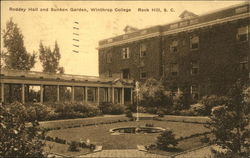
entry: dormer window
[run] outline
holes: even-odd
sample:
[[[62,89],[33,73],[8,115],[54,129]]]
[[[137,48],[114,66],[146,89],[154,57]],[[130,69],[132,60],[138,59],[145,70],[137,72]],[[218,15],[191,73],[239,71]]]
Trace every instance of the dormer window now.
[[[173,29],[178,28],[178,23],[170,25],[170,29]]]
[[[188,25],[188,21],[182,21],[184,22],[180,22],[180,27],[183,27]]]
[[[138,29],[134,27],[128,25],[124,28],[124,32],[127,33],[125,34],[133,32],[138,31]]]
[[[129,37],[126,33],[124,36],[123,34],[123,39],[127,39]]]
[[[192,19],[191,21],[190,19],[190,24],[195,24],[199,22],[199,20],[197,19]]]
[[[236,14],[246,13],[248,9],[247,6],[243,6],[245,7],[236,8],[235,11]]]
[[[141,30],[141,35],[143,35],[147,33],[147,30],[143,30],[142,32]]]
[[[183,11],[181,15],[179,17],[184,20],[189,19],[191,19],[196,17],[199,15],[197,15],[192,12],[186,10],[184,11]]]
[[[112,37],[111,39],[108,39],[107,42],[109,43],[113,42],[113,41]]]

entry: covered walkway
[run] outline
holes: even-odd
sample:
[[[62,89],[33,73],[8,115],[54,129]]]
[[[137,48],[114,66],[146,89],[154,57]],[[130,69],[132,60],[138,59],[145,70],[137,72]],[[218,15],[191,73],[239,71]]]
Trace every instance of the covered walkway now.
[[[82,76],[78,75],[58,74],[48,73],[29,71],[25,71],[13,70],[1,69],[0,74],[0,83],[1,88],[0,92],[1,102],[4,103],[10,103],[16,101],[24,103],[29,102],[42,102],[40,103],[49,102],[93,102],[98,104],[101,102],[109,102],[121,104],[129,103],[133,103],[133,92],[134,84],[132,80],[117,79],[109,78],[101,78],[93,76]]]

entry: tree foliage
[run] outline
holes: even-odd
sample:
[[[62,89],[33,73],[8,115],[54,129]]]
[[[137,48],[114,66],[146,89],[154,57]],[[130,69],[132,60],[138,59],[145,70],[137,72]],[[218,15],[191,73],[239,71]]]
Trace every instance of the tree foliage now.
[[[170,105],[172,105],[172,101],[170,95],[171,94],[166,91],[165,91],[164,87],[161,81],[158,81],[152,78],[149,78],[147,81],[140,86],[139,91],[140,105],[142,105],[148,107],[162,107]]]
[[[43,68],[43,72],[60,73],[64,73],[64,71],[63,67],[59,67],[59,64],[61,56],[59,47],[56,41],[55,42],[55,43],[53,51],[49,48],[51,47],[44,46],[42,42],[40,42],[39,49],[39,57],[40,61],[42,64]]]
[[[44,132],[39,129],[38,126],[38,122],[32,122],[32,125],[29,126],[25,125],[25,120],[27,116],[27,112],[24,105],[21,104],[17,102],[14,102],[13,104],[0,106],[0,116],[1,120],[0,127],[0,157],[44,157],[43,150],[44,143],[41,140],[42,137],[44,137]]]
[[[177,145],[178,143],[177,139],[175,139],[175,135],[174,135],[173,131],[169,130],[167,130],[162,133],[161,134],[161,135],[157,137],[156,145],[157,147],[158,148],[162,150],[167,150],[165,149],[169,148],[170,145],[174,146],[173,147]]]
[[[22,34],[20,29],[17,24],[12,21],[12,19],[11,19],[7,22],[6,27],[7,28],[3,30],[3,42],[4,46],[6,49],[6,51],[2,52],[3,56],[3,60],[5,64],[5,68],[6,67],[10,69],[25,70],[29,70],[34,66],[35,62],[35,57],[36,59],[35,53],[31,54],[28,53],[24,45],[23,35]]]
[[[209,127],[215,135],[215,141],[217,144],[231,152],[239,154],[246,152],[245,149],[249,148],[250,143],[246,140],[249,138],[250,134],[249,128],[246,127],[249,125],[250,103],[249,105],[250,88],[249,84],[246,86],[244,86],[243,82],[238,81],[231,89],[229,95],[229,100],[226,104],[219,106],[213,108],[212,111],[211,120]]]

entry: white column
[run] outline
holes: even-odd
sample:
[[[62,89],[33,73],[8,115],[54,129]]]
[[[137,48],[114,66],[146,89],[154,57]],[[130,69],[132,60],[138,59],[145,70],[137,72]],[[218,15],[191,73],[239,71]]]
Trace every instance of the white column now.
[[[113,86],[112,89],[112,103],[115,103],[115,90]]]
[[[1,83],[1,103],[5,102],[4,101],[4,83]]]
[[[111,90],[112,90],[109,86],[108,91],[108,102],[111,102],[112,100],[112,99]]]
[[[88,87],[85,87],[85,102],[88,102]]]
[[[71,101],[74,102],[75,100],[74,95],[75,97],[75,87],[73,85],[71,88]]]
[[[130,89],[131,93],[131,104],[133,104],[133,89],[132,88]]]
[[[84,88],[82,94],[83,92],[83,100],[81,101],[85,102],[85,87],[82,88]]]
[[[44,86],[42,85],[40,85],[40,103],[43,103],[43,101],[44,95],[43,97],[44,91]]]
[[[21,90],[22,103],[25,103],[25,86],[26,85],[22,84],[22,92]]]
[[[124,87],[122,87],[121,92],[122,90],[121,95],[121,104],[125,105],[124,104]]]
[[[99,106],[100,98],[100,87],[97,87],[97,103]]]
[[[57,85],[57,102],[60,102],[60,87],[61,86]]]

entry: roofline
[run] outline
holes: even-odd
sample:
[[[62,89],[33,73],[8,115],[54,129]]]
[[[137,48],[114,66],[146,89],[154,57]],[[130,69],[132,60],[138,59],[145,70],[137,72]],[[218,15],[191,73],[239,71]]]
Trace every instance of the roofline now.
[[[250,2],[249,2],[246,0],[246,1],[241,3],[229,6],[224,8],[216,9],[212,11],[199,15],[196,17],[190,18],[193,19],[200,18],[200,17],[215,13],[221,11],[234,8],[246,5],[248,4],[250,6]],[[168,23],[161,25],[157,25],[144,28],[137,30],[139,31],[135,31],[132,33],[136,32],[139,32],[143,30],[151,28],[164,26],[177,23],[177,22],[186,21],[182,19],[177,19],[179,20],[175,20],[170,23]],[[113,37],[103,39],[98,42],[101,42],[106,41],[106,40],[115,38],[116,37],[120,36],[125,35],[125,33],[117,36],[111,36]],[[101,47],[97,47],[98,50]],[[130,32],[128,35],[131,34]],[[106,45],[108,44],[103,44]],[[250,7],[248,8],[250,9]]]
[[[100,49],[107,48],[113,46],[125,44],[127,43],[136,41],[148,38],[159,36],[163,36],[177,33],[186,31],[195,29],[209,26],[214,25],[220,23],[232,21],[244,18],[246,18],[250,17],[250,13],[244,13],[246,14],[242,14],[225,18],[221,19],[219,19],[203,23],[198,24],[185,27],[172,30],[170,30],[162,32],[157,32],[140,36],[133,38],[124,40],[111,43],[102,45],[96,48],[99,50]]]
[[[153,25],[155,26],[150,26],[140,29],[139,29],[136,31],[130,33],[126,33],[115,36],[113,36],[109,38],[106,38],[98,41],[100,42],[110,39],[112,39],[119,36],[133,34],[131,33],[138,32],[139,32],[143,30],[152,28],[156,27],[160,27],[163,25]]]

